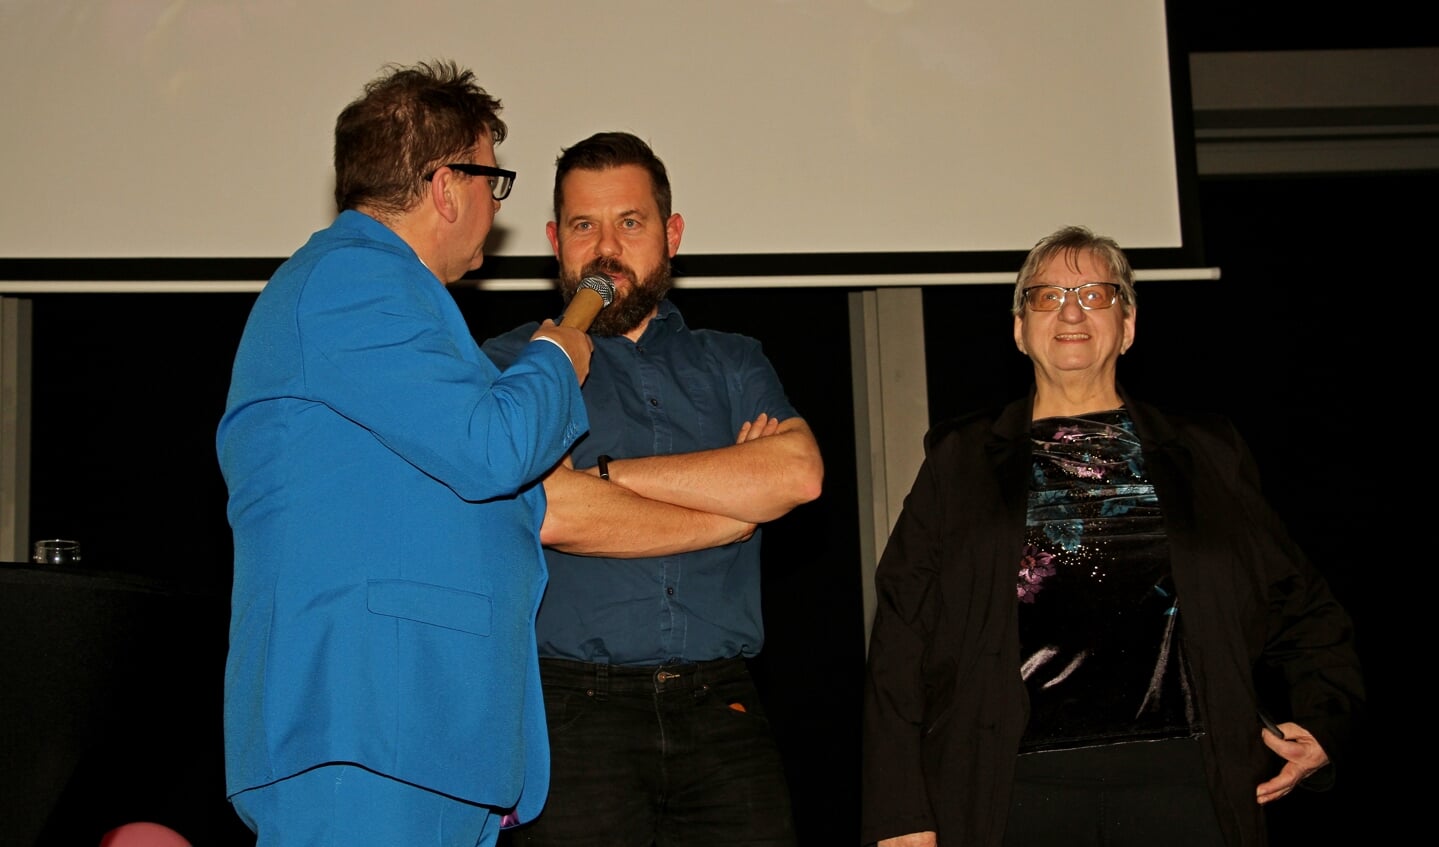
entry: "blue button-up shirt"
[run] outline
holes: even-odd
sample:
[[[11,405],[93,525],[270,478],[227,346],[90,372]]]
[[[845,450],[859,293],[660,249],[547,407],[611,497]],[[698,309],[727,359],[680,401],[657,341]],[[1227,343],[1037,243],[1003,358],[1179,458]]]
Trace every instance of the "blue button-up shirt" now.
[[[673,556],[633,559],[587,558],[546,549],[550,577],[536,624],[541,655],[621,665],[650,665],[676,661],[702,661],[759,653],[763,640],[760,597],[760,534],[758,529],[749,541]],[[738,334],[688,328],[676,306],[665,300],[637,344],[624,337],[595,337],[591,371],[582,391],[591,429],[572,449],[575,468],[592,467],[601,453],[617,459],[693,452],[732,445],[742,424],[763,412],[782,420],[797,416],[758,341]],[[518,354],[538,325],[532,323],[485,342],[481,348],[502,369]]]

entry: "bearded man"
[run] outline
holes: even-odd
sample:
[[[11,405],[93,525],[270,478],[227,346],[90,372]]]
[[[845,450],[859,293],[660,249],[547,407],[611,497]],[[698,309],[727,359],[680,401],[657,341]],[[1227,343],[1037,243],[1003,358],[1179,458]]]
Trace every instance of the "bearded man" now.
[[[539,817],[506,833],[515,845],[652,844],[794,845],[795,837],[782,763],[745,661],[761,650],[760,526],[819,496],[824,468],[812,431],[793,408],[757,340],[733,333],[689,329],[672,301],[670,261],[679,248],[685,221],[673,211],[666,167],[644,141],[628,133],[605,132],[566,148],[557,160],[553,220],[547,226],[566,303],[589,273],[603,273],[615,282],[614,300],[590,325],[595,350],[582,394],[592,429],[543,483],[548,505],[541,530],[550,579],[536,622],[553,765],[549,798]],[[535,330],[529,324],[484,343],[483,350],[502,368]]]

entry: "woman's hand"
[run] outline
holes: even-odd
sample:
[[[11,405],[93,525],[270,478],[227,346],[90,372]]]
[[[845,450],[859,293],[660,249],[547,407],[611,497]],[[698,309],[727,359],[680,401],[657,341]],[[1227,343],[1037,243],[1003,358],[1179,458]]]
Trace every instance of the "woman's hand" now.
[[[1305,779],[1329,763],[1329,758],[1318,742],[1300,725],[1291,722],[1279,723],[1279,728],[1284,734],[1283,740],[1267,730],[1261,730],[1262,740],[1271,750],[1285,760],[1285,764],[1277,776],[1257,786],[1257,801],[1262,805],[1278,799],[1289,793]]]

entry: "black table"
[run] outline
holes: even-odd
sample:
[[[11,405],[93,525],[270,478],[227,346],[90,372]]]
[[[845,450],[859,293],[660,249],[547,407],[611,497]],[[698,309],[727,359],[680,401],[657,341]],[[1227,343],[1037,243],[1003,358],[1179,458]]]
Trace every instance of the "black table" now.
[[[97,845],[103,832],[126,821],[151,820],[171,826],[197,845],[239,845],[255,843],[224,799],[221,705],[229,598],[132,574],[21,563],[0,563],[0,814],[0,846]]]

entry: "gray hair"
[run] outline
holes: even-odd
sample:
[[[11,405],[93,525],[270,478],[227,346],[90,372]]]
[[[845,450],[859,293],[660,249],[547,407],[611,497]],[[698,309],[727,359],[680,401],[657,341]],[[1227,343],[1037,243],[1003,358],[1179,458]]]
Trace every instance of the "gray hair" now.
[[[1133,271],[1126,255],[1114,239],[1097,235],[1084,226],[1066,226],[1039,241],[1027,256],[1019,271],[1013,294],[1012,315],[1020,316],[1023,312],[1024,289],[1055,256],[1063,255],[1070,264],[1077,262],[1077,255],[1089,254],[1105,264],[1113,277],[1110,281],[1118,284],[1122,311],[1128,316],[1136,304]]]

